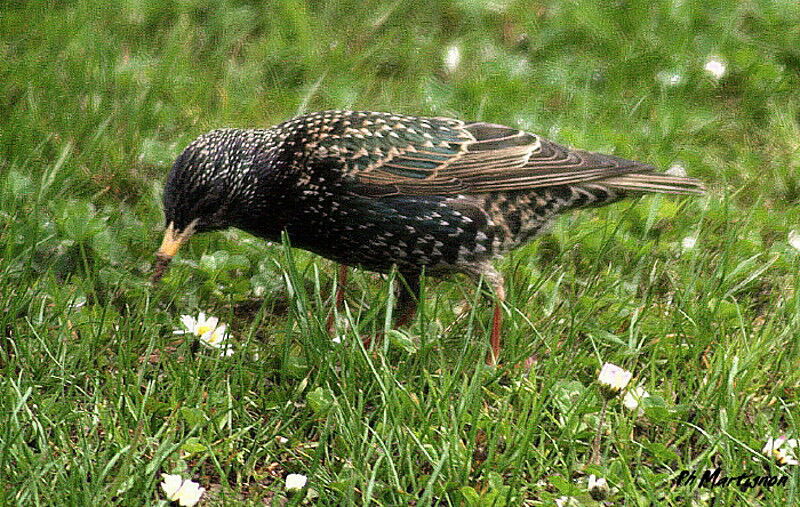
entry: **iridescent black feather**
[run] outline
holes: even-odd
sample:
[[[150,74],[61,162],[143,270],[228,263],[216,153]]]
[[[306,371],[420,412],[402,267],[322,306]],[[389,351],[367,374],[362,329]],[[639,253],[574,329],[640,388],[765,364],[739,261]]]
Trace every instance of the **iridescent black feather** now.
[[[446,118],[424,118],[373,112],[328,111],[303,115],[266,130],[217,129],[198,138],[180,156],[169,175],[164,198],[167,223],[181,231],[196,219],[198,230],[213,230],[233,226],[273,241],[285,230],[294,245],[342,263],[385,273],[394,265],[414,280],[423,269],[434,275],[462,272],[477,278],[485,275],[496,288],[503,279],[491,266],[491,259],[537,236],[558,213],[576,208],[608,204],[633,193],[702,194],[704,186],[696,179],[655,173],[653,166],[613,156],[570,149],[530,133],[500,125],[464,122]]]

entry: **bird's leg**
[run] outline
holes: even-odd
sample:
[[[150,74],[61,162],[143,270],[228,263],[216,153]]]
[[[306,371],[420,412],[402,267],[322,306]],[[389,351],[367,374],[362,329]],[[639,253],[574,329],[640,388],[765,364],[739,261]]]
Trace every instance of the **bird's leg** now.
[[[335,330],[335,319],[337,311],[341,311],[343,307],[346,288],[346,283],[348,275],[348,267],[341,263],[339,266],[336,288],[335,303],[335,310],[332,311],[327,320],[327,328],[329,335],[333,335]]]
[[[486,359],[486,365],[496,365],[501,351],[502,306],[502,304],[505,300],[505,293],[503,284],[501,279],[499,284],[494,284],[494,292],[497,299],[494,306],[494,310],[492,326],[490,338],[490,344],[491,348]]]
[[[419,275],[415,274],[405,274],[400,282],[396,311],[395,327],[405,326],[411,322],[416,314],[420,284],[419,281]]]
[[[487,262],[478,266],[476,270],[470,274],[478,284],[482,279],[490,285],[494,293],[495,302],[490,339],[490,348],[486,358],[486,364],[492,366],[497,364],[502,347],[501,342],[502,320],[502,305],[505,300],[504,280],[502,274],[495,269],[489,262]]]

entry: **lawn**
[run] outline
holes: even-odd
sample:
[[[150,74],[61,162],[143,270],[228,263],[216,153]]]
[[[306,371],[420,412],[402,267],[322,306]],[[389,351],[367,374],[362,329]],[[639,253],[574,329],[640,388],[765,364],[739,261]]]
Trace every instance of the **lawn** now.
[[[442,505],[790,505],[800,503],[800,466],[780,466],[761,451],[769,437],[800,437],[800,5],[789,0],[455,1],[428,2],[139,0],[54,2],[4,2],[0,18],[0,505],[166,505],[161,474],[178,474],[206,488],[201,505]],[[505,346],[499,367],[485,367],[492,308],[488,299],[461,277],[425,280],[419,318],[366,349],[360,338],[386,329],[396,279],[355,270],[334,339],[325,331],[337,272],[334,263],[284,244],[269,244],[236,230],[198,235],[186,246],[158,287],[147,281],[163,229],[162,186],[172,161],[193,138],[216,127],[267,127],[303,112],[327,109],[363,109],[488,121],[520,127],[568,145],[651,162],[665,169],[678,166],[707,183],[708,194],[697,198],[653,196],[563,216],[550,233],[496,263],[506,277]],[[604,402],[596,377],[606,361],[633,372],[630,390],[641,385],[649,394],[634,411],[623,406],[621,395]],[[203,311],[228,325],[232,355],[204,346],[191,334],[178,335],[182,317]],[[720,469],[721,477],[774,477],[779,484],[706,484],[699,479],[707,469]],[[586,484],[590,475],[607,480],[610,490],[602,500],[592,498]],[[287,474],[307,475],[306,488],[291,494],[284,488]],[[678,480],[682,472],[697,473],[697,480]]]

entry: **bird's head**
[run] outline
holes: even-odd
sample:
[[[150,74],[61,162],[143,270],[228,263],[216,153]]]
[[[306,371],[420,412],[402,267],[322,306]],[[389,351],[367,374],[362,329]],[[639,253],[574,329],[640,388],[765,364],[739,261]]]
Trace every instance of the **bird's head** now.
[[[219,129],[200,136],[187,147],[174,163],[166,182],[163,199],[166,229],[162,243],[156,255],[158,260],[151,280],[158,281],[166,270],[168,264],[182,246],[194,233],[220,230],[237,224],[246,201],[252,200],[255,190],[253,169],[258,165],[258,159],[263,140],[257,131],[246,131],[235,129]]]

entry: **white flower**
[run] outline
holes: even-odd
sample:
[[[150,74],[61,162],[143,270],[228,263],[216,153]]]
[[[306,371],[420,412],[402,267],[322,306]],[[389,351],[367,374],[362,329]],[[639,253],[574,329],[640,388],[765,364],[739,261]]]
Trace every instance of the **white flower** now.
[[[233,347],[229,344],[225,343],[229,337],[226,324],[220,324],[218,317],[206,317],[205,312],[200,312],[196,319],[190,315],[181,315],[181,323],[185,329],[173,331],[176,334],[183,334],[190,333],[196,335],[199,339],[201,344],[209,348],[217,349],[221,349],[221,356],[225,357],[230,356],[234,353]]]
[[[697,242],[697,238],[694,236],[687,236],[689,237],[685,237],[682,241],[682,245],[683,249],[687,250],[691,249],[695,247]]]
[[[769,457],[774,459],[778,465],[796,465],[800,464],[797,454],[798,439],[787,439],[784,435],[775,439],[769,438],[765,446],[762,450],[762,453]]]
[[[800,251],[800,234],[795,230],[791,230],[788,235],[788,241],[791,246],[796,250]]]
[[[224,342],[228,339],[227,327],[224,323],[218,327],[207,331],[200,336],[200,343],[210,348],[223,348]]]
[[[587,487],[590,495],[594,500],[600,501],[604,499],[608,496],[610,489],[607,482],[605,478],[598,478],[594,475],[590,475],[588,479],[588,483]]]
[[[337,344],[341,344],[342,342],[342,336],[340,335],[338,335],[331,339],[332,343]]]
[[[713,56],[708,58],[704,66],[704,70],[715,79],[718,80],[724,76],[726,72],[726,64],[724,60],[717,56]]]
[[[687,176],[687,172],[684,166],[678,163],[674,163],[664,173],[671,176],[686,177]]]
[[[577,498],[569,496],[562,496],[554,500],[557,507],[580,507],[582,504]]]
[[[181,315],[181,322],[185,329],[183,330],[176,330],[174,334],[182,334],[189,333],[194,334],[199,337],[210,331],[216,329],[219,321],[217,317],[211,317],[207,318],[205,312],[201,311],[196,319],[190,315]]]
[[[178,502],[180,506],[186,507],[190,507],[197,504],[205,491],[205,488],[200,487],[199,484],[189,479],[183,480],[180,475],[162,474],[163,481],[161,487],[165,494],[168,500]]]
[[[641,386],[637,386],[636,388],[627,391],[623,398],[623,404],[629,411],[636,411],[638,416],[644,415],[644,410],[638,406],[646,398],[650,396],[648,392]]]
[[[778,465],[782,466],[787,465],[796,466],[800,464],[793,451],[789,452],[783,448],[772,452]]]
[[[307,480],[307,476],[300,474],[288,474],[285,480],[285,489],[290,492],[297,491],[301,489],[306,486]]]
[[[778,449],[788,442],[788,447],[796,447],[798,442],[794,439],[789,439],[785,436],[781,436],[773,439],[768,437],[766,444],[762,450],[762,453],[768,454],[772,451]]]
[[[447,48],[444,58],[444,66],[448,73],[452,73],[456,71],[460,64],[461,59],[461,55],[460,48],[456,45],[452,45]]]
[[[598,377],[598,381],[604,393],[608,397],[612,397],[617,395],[621,390],[625,388],[632,378],[632,373],[611,363],[605,363],[602,368]]]
[[[167,497],[172,500],[174,495],[180,488],[183,482],[183,478],[179,475],[167,474],[161,474],[162,476],[163,482],[161,483],[161,487]]]

